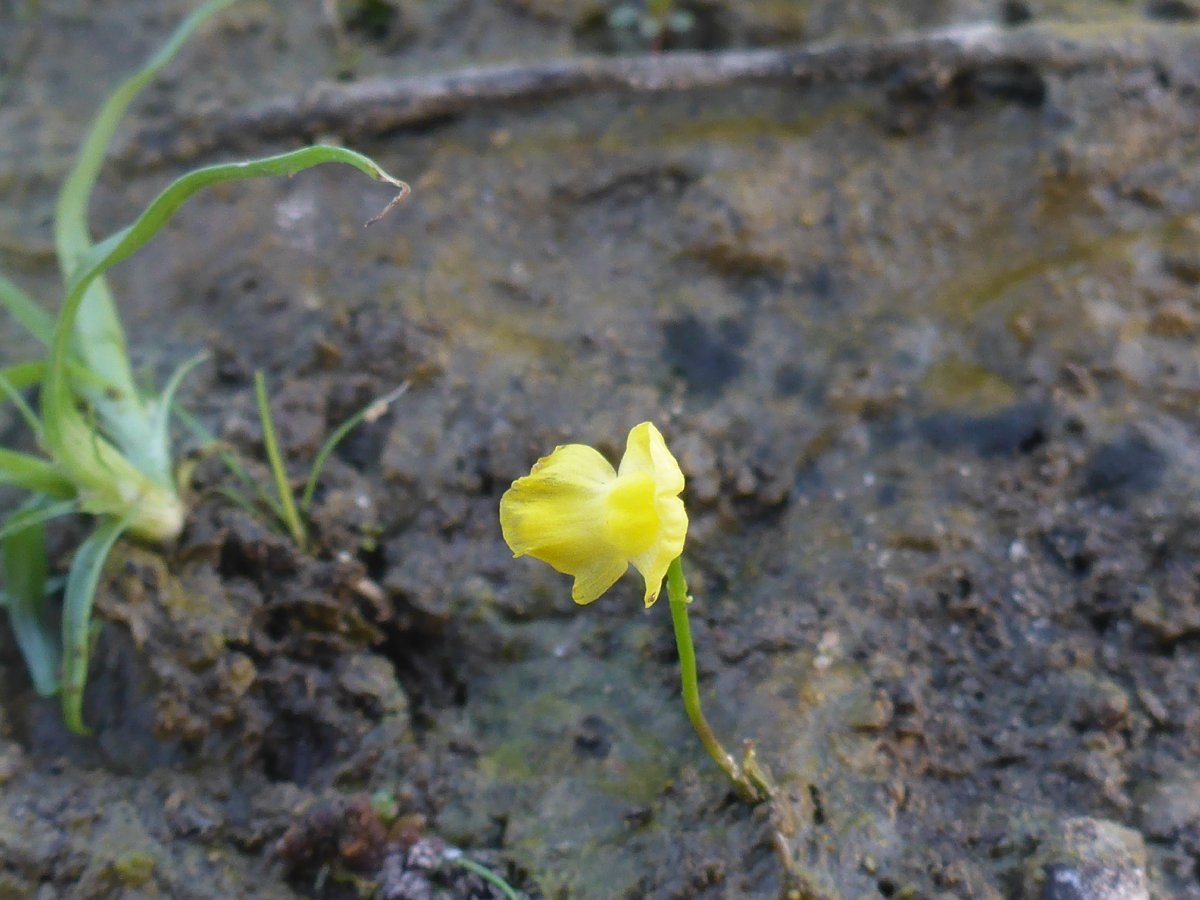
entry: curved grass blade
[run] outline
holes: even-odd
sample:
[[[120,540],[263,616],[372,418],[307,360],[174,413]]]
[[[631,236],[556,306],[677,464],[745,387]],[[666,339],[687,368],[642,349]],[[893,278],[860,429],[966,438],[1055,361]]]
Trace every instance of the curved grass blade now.
[[[0,390],[16,408],[19,413],[33,433],[40,437],[42,431],[40,422],[32,409],[19,392],[20,388],[12,383],[7,376],[10,372],[15,375],[19,384],[25,379],[37,374],[38,370],[44,370],[44,366],[33,364],[23,364],[12,367],[0,373]]]
[[[408,194],[408,186],[388,174],[366,156],[344,148],[317,145],[266,158],[211,166],[195,170],[180,177],[159,194],[133,223],[86,251],[71,275],[58,317],[48,356],[49,364],[43,388],[42,407],[46,441],[54,455],[64,448],[65,433],[74,419],[79,419],[70,395],[66,373],[72,333],[89,286],[107,270],[142,248],[191,196],[209,186],[235,181],[272,176],[289,176],[321,164],[338,162],[351,166],[373,178],[393,185],[399,192],[393,204]],[[169,481],[169,471],[155,471],[153,478]]]
[[[170,418],[175,396],[184,379],[192,370],[207,358],[207,352],[201,352],[186,360],[175,369],[159,396],[150,406],[147,440],[157,444],[158,452],[165,458],[170,458]]]
[[[282,520],[293,540],[302,551],[306,549],[307,543],[306,530],[298,512],[278,443],[269,407],[265,384],[265,379],[261,371],[255,371],[255,390],[263,436],[264,447],[275,484]]]
[[[105,282],[100,278],[88,286],[86,297],[78,311],[79,320],[74,339],[75,349],[86,368],[100,375],[115,388],[115,392],[81,388],[81,392],[100,413],[118,444],[146,475],[165,486],[169,476],[169,459],[156,458],[143,449],[144,413],[129,361],[124,334],[112,297]],[[112,92],[95,117],[82,144],[77,159],[60,192],[55,214],[55,241],[60,267],[66,280],[92,248],[87,222],[88,203],[118,122],[136,95],[171,61],[188,37],[205,20],[236,0],[209,0],[189,15],[144,66]]]
[[[521,900],[521,896],[499,875],[487,867],[467,857],[457,848],[446,848],[445,859],[476,875],[497,889],[508,900]]]
[[[111,93],[93,120],[79,152],[75,165],[64,183],[57,202],[55,221],[55,239],[61,267],[66,277],[91,245],[86,219],[89,201],[109,146],[120,119],[132,101],[175,56],[194,30],[206,19],[232,4],[237,0],[208,0],[183,20],[170,37],[142,67]]]
[[[102,520],[96,529],[84,542],[76,552],[69,571],[64,596],[62,632],[63,656],[61,690],[64,721],[72,732],[85,735],[91,732],[82,721],[82,706],[90,652],[90,622],[95,593],[106,560],[115,542],[127,528],[130,516],[119,519],[111,518]]]
[[[37,693],[45,698],[58,691],[61,660],[61,646],[47,617],[45,605],[48,565],[44,539],[44,521],[51,516],[40,501],[34,501],[10,517],[0,532],[0,567],[6,590],[6,607],[11,626]]]
[[[300,509],[306,516],[309,511],[320,475],[330,455],[353,428],[365,420],[373,421],[386,412],[388,406],[408,390],[411,382],[405,381],[391,392],[371,402],[339,425],[328,437],[319,450],[312,463],[300,501]]]

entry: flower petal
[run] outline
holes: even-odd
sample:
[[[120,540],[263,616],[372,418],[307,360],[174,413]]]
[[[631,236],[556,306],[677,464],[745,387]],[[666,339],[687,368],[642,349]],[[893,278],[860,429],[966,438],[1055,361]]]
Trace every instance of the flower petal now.
[[[665,497],[660,495],[656,502],[659,521],[659,533],[657,542],[645,552],[632,558],[631,562],[644,578],[646,587],[644,600],[647,608],[657,599],[670,564],[682,554],[688,526],[688,520],[683,501],[675,496]]]
[[[640,471],[649,473],[654,479],[660,494],[677,495],[684,489],[684,476],[675,458],[667,447],[664,438],[657,428],[650,422],[643,422],[631,429],[627,441],[627,447],[619,467],[619,475],[633,474]]]
[[[573,444],[557,447],[554,452],[538,461],[529,475],[517,480],[501,499],[500,516],[503,537],[515,556],[531,555],[563,573],[577,575],[595,568],[597,557],[608,557],[606,571],[612,571],[614,553],[602,536],[606,499],[617,474],[597,450],[584,445]],[[622,560],[622,572],[627,565]]]
[[[603,523],[605,539],[626,559],[630,559],[650,549],[658,539],[660,524],[656,506],[657,486],[649,473],[639,471],[632,474],[626,474],[617,476],[606,499],[606,513]]]
[[[582,605],[590,603],[598,598],[610,588],[628,569],[628,563],[625,559],[614,556],[606,556],[593,559],[588,566],[575,574],[575,579],[572,590],[572,598],[575,603]]]

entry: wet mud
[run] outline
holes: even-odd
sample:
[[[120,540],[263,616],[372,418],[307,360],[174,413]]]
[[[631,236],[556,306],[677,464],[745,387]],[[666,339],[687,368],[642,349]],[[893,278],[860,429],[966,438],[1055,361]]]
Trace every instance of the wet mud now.
[[[267,479],[252,374],[266,371],[282,446],[298,480],[333,427],[404,380],[409,391],[337,449],[316,496],[310,553],[223,496],[231,477],[214,456],[198,461],[186,535],[166,551],[122,544],[107,570],[85,714],[94,736],[69,736],[53,702],[36,699],[8,629],[0,634],[0,897],[498,897],[495,887],[455,862],[458,849],[532,897],[1045,898],[1068,881],[1104,897],[1200,898],[1200,537],[1200,167],[1200,13],[1189,4],[849,3],[694,3],[702,50],[845,39],[987,20],[1021,28],[1064,22],[1089,35],[1147,33],[1171,50],[1153,65],[1044,72],[1027,66],[897,73],[884,84],[761,84],[658,97],[605,94],[489,109],[354,142],[414,187],[412,198],[379,226],[360,228],[389,198],[378,186],[335,168],[207,193],[112,278],[139,367],[157,381],[194,351],[208,351],[182,401],[258,478]],[[584,610],[571,605],[567,579],[507,552],[496,521],[500,493],[556,443],[588,442],[615,459],[629,427],[650,418],[661,427],[688,477],[688,569],[706,712],[729,742],[752,737],[782,788],[774,808],[742,805],[704,754],[683,713],[667,609],[642,607],[634,578]],[[631,49],[594,2],[413,2],[343,4],[336,28],[316,4],[244,3],[207,28],[135,111],[135,124],[160,124],[302,89],[314,81]],[[35,293],[54,284],[49,212],[83,119],[131,60],[151,51],[187,3],[129,3],[1,5],[0,266]],[[92,214],[98,232],[125,223],[174,171],[124,167],[108,172]],[[23,337],[4,325],[0,353],[20,359]],[[60,564],[78,536],[69,526],[54,536]]]

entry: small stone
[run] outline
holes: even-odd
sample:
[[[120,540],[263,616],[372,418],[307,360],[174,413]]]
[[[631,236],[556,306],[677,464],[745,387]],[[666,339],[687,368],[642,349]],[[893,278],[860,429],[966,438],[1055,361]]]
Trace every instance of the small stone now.
[[[433,893],[433,886],[425,875],[416,871],[402,871],[384,884],[380,891],[380,895],[386,900],[431,900]]]
[[[1071,720],[1074,724],[1091,729],[1114,730],[1128,727],[1131,704],[1130,697],[1123,687],[1111,679],[1081,670],[1076,670],[1067,674],[1064,692],[1071,707]]]
[[[1173,841],[1189,836],[1192,842],[1200,845],[1200,775],[1184,772],[1174,777],[1168,777],[1147,790],[1140,796],[1138,804],[1141,826],[1154,840]]]
[[[387,660],[377,655],[363,653],[349,658],[339,675],[339,685],[344,692],[362,702],[367,700],[378,710],[377,714],[392,715],[406,714],[408,707],[408,700],[396,677],[395,669]]]
[[[1044,849],[1027,863],[1024,896],[1041,900],[1149,900],[1146,847],[1140,833],[1110,821],[1086,817],[1064,820],[1060,832],[1049,836]]]
[[[1200,329],[1200,317],[1190,305],[1181,301],[1173,301],[1165,304],[1154,313],[1148,324],[1148,331],[1155,336],[1170,338],[1186,338],[1195,335]]]
[[[406,862],[407,869],[422,872],[433,872],[441,865],[445,855],[445,843],[436,837],[425,837],[417,841],[408,851]]]
[[[890,696],[884,691],[880,690],[871,695],[863,694],[857,697],[853,702],[847,716],[847,724],[855,730],[867,732],[881,732],[893,721],[894,705]]]

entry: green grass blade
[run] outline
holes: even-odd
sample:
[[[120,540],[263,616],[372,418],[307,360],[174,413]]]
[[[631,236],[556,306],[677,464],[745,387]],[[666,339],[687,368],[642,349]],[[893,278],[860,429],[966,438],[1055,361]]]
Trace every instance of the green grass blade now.
[[[314,145],[277,155],[199,168],[179,177],[160,193],[133,223],[98,244],[81,257],[80,264],[72,273],[69,281],[72,291],[80,289],[105,270],[122,261],[146,245],[187,200],[205,188],[226,183],[270,177],[289,177],[322,164],[339,163],[351,166],[373,179],[388,183],[397,189],[396,201],[406,196],[410,190],[407,185],[387,173],[370,158],[349,149],[328,145]]]
[[[232,4],[235,0],[208,0],[182,21],[172,35],[145,64],[140,70],[126,80],[110,95],[93,120],[80,150],[78,158],[60,193],[56,208],[55,239],[64,276],[69,275],[91,244],[86,220],[90,197],[118,123],[131,102],[174,57],[195,29],[206,19]]]
[[[300,501],[300,509],[306,516],[309,511],[320,475],[330,455],[353,428],[366,419],[374,420],[385,413],[389,405],[408,390],[410,383],[405,381],[394,390],[368,404],[337,427],[324,442],[313,461]]]
[[[292,538],[302,551],[306,548],[307,539],[306,530],[298,512],[279,447],[268,403],[264,377],[261,371],[255,371],[255,390],[263,436],[264,447],[275,484],[278,500],[282,513],[282,520]]]
[[[21,390],[43,382],[49,365],[43,360],[36,360],[12,365],[0,371],[0,377],[4,378],[14,389]],[[69,375],[79,383],[86,383],[99,390],[106,390],[111,387],[110,383],[83,368],[77,362],[69,361],[66,366]]]
[[[49,344],[53,333],[54,322],[52,316],[39,304],[15,283],[0,274],[0,305],[5,309],[28,331],[43,344]]]
[[[95,117],[84,140],[77,159],[60,192],[55,215],[55,245],[64,279],[68,278],[86,256],[92,245],[86,219],[90,198],[119,120],[138,93],[169,63],[193,31],[208,18],[236,0],[209,0],[184,19],[172,35],[139,71],[122,83],[108,98]],[[117,394],[83,391],[105,418],[119,446],[136,454],[143,437],[138,433],[143,415],[127,352],[124,334],[109,290],[103,280],[91,280],[78,312],[78,324],[74,334],[75,348],[87,369],[100,374],[117,389]],[[139,466],[152,478],[162,474]]]
[[[284,511],[269,491],[264,488],[260,480],[252,476],[234,453],[218,448],[217,453],[220,460],[245,488],[253,492],[257,499],[281,525],[284,521]],[[208,429],[193,416],[181,408],[175,407],[174,412],[188,429],[205,445],[216,445],[221,443]],[[217,488],[216,493],[225,497],[256,517],[261,515],[262,510],[255,507],[249,499],[233,490],[225,488]]]
[[[48,597],[61,590],[65,585],[65,577],[56,577],[54,578],[48,578],[45,585],[46,595]],[[8,603],[7,593],[0,589],[0,608],[6,607]]]
[[[507,900],[522,900],[521,896],[499,875],[487,867],[468,858],[455,848],[448,848],[445,856],[446,860],[478,876],[491,885],[498,889]]]
[[[4,540],[28,527],[42,524],[48,521],[77,513],[80,505],[74,500],[48,502],[41,496],[29,502],[8,518],[0,528],[0,540]]]
[[[70,730],[78,734],[91,733],[82,720],[82,707],[89,660],[91,615],[96,591],[104,564],[116,541],[128,526],[128,516],[121,519],[104,519],[76,552],[68,574],[64,597],[62,642],[64,647],[61,690],[64,721]]]
[[[263,506],[258,506],[245,495],[231,488],[225,487],[215,487],[213,492],[247,513],[257,521],[261,521],[263,516]],[[273,498],[260,491],[259,502],[265,505],[273,518],[265,524],[277,531],[281,530],[284,522],[284,511]]]
[[[46,604],[48,562],[45,548],[43,518],[37,517],[47,509],[34,502],[11,516],[0,531],[0,573],[4,579],[8,617],[36,691],[44,697],[53,695],[59,689],[59,673],[61,662],[61,647],[47,616]]]
[[[175,405],[173,409],[175,414],[186,427],[205,447],[224,444],[197,419],[185,410]],[[252,488],[257,487],[262,490],[258,480],[254,479],[233,453],[220,449],[216,452],[224,465],[246,486]]]
[[[32,432],[40,438],[41,434],[41,424],[36,415],[19,391],[20,389],[5,377],[10,371],[18,377],[18,385],[21,380],[35,374],[38,369],[44,370],[44,366],[33,364],[32,369],[28,363],[11,368],[0,373],[0,390],[13,404]]]
[[[66,499],[75,497],[76,491],[74,483],[61,473],[56,466],[40,458],[27,454],[0,448],[0,485],[9,486],[42,494],[54,499]]]
[[[23,363],[14,364],[0,370],[0,377],[12,388],[19,391],[37,384],[44,379],[46,365],[44,361],[32,361]]]
[[[267,158],[205,167],[185,174],[166,188],[133,223],[85,252],[69,280],[66,296],[60,309],[48,357],[49,363],[42,398],[42,410],[47,444],[56,455],[63,444],[66,431],[76,414],[67,381],[67,361],[76,319],[89,286],[107,270],[145,246],[187,200],[203,188],[228,182],[271,176],[289,176],[318,165],[335,162],[350,165],[373,178],[392,184],[399,191],[393,204],[407,195],[409,188],[385,172],[366,156],[343,148],[318,145]],[[154,461],[137,459],[138,450],[146,443],[144,434],[128,445],[114,423],[106,421],[116,442],[135,464],[154,480],[165,483],[170,480],[169,462],[147,468]],[[101,372],[107,379],[111,373]]]
[[[150,405],[149,432],[146,439],[157,445],[154,452],[166,459],[170,459],[170,422],[175,396],[184,379],[194,368],[207,358],[207,353],[201,352],[186,360],[174,370],[158,398]]]

